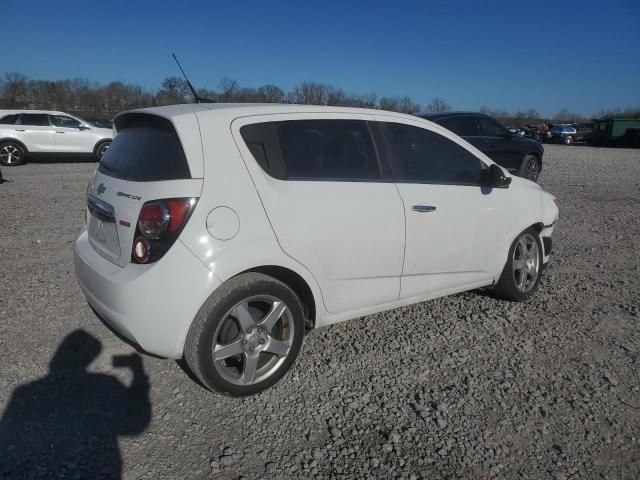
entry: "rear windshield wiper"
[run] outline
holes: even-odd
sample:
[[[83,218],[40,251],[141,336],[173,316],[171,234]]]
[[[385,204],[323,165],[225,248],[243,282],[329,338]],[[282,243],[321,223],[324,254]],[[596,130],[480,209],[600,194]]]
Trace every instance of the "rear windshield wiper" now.
[[[99,171],[103,171],[103,173],[110,173],[115,177],[120,178],[121,175],[117,169],[102,161],[99,164]]]
[[[116,172],[116,169],[115,169],[108,164],[104,162],[101,161],[100,163],[100,167],[111,172]]]

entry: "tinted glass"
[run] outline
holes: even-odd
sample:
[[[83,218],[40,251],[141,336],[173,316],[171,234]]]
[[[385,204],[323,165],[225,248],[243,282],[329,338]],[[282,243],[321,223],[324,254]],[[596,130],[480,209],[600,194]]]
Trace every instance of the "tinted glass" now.
[[[468,116],[463,116],[459,117],[449,117],[436,122],[459,136],[479,136],[478,126],[475,118]]]
[[[380,172],[371,137],[366,122],[357,120],[298,120],[294,121],[272,122],[244,126],[240,130],[244,140],[258,163],[269,173],[277,178],[292,179],[380,179]]]
[[[85,121],[92,124],[97,127],[102,128],[107,128],[111,129],[113,126],[113,122],[110,120],[106,118],[101,118],[87,117],[89,118],[84,118]]]
[[[480,182],[481,174],[484,164],[476,157],[465,149],[445,137],[425,129],[403,124],[387,123],[389,134],[395,157],[401,170],[398,176],[398,180],[433,183],[460,184],[471,184],[476,185]]]
[[[12,115],[8,115],[2,118],[0,118],[0,124],[15,124],[19,116],[18,114],[14,114]]]
[[[485,117],[479,117],[478,120],[483,136],[502,136],[507,132],[503,127],[493,120]]]
[[[20,119],[20,124],[24,125],[33,126],[50,126],[49,119],[47,114],[21,114]]]
[[[80,122],[70,117],[62,115],[51,115],[51,121],[53,125],[57,127],[68,128],[80,128]]]
[[[100,172],[113,177],[133,181],[154,181],[191,178],[187,161],[181,144],[176,132],[170,122],[157,118],[140,118],[130,122],[117,135],[101,161],[98,168]]]

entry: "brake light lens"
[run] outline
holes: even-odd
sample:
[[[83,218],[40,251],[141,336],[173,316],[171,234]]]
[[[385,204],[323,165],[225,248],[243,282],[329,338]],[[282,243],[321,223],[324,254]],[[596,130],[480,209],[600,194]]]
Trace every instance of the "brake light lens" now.
[[[169,210],[170,220],[166,230],[172,234],[180,229],[191,206],[193,199],[172,199],[166,201]]]
[[[175,241],[186,223],[197,202],[197,198],[179,198],[177,199],[169,199],[155,200],[144,204],[139,214],[136,231],[132,248],[132,262],[139,263],[151,263],[161,258]]]

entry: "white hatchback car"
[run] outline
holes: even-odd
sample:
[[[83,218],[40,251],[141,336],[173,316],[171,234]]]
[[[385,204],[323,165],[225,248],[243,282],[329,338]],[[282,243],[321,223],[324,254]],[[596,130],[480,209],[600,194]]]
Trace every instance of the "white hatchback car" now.
[[[75,244],[75,266],[79,283],[91,307],[114,329],[150,353],[176,359],[184,357],[193,373],[210,389],[236,396],[253,394],[275,384],[291,366],[301,346],[304,330],[472,289],[488,287],[507,300],[524,301],[538,288],[543,265],[550,257],[552,228],[559,214],[555,198],[533,182],[510,176],[477,149],[437,124],[412,116],[365,109],[287,105],[209,104],[152,108],[119,114],[114,121],[118,133],[87,188],[87,227]]]
[[[51,155],[62,154],[66,157],[70,155],[94,155],[100,159],[109,147],[112,137],[112,130],[102,128],[66,113],[54,111],[22,110],[0,110],[0,164],[7,166],[15,166],[24,163],[26,156],[42,154]]]

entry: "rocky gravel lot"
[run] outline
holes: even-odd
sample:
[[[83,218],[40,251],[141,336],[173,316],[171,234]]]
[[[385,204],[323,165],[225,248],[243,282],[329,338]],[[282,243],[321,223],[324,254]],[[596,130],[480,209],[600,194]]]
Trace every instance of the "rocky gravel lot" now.
[[[561,200],[561,218],[554,233],[554,253],[535,299],[525,304],[505,303],[482,292],[470,292],[380,314],[310,332],[294,369],[273,389],[249,399],[232,399],[211,394],[192,381],[176,362],[143,355],[141,366],[131,357],[113,367],[114,357],[135,352],[111,333],[92,314],[74,280],[71,248],[83,222],[85,188],[94,163],[36,163],[2,170],[9,183],[0,185],[0,435],[0,478],[116,478],[137,479],[180,478],[418,478],[640,479],[640,151],[579,147],[547,146],[541,184]],[[65,338],[80,341],[64,359],[51,360]],[[26,460],[16,473],[15,458]],[[81,368],[91,361],[88,374]]]

